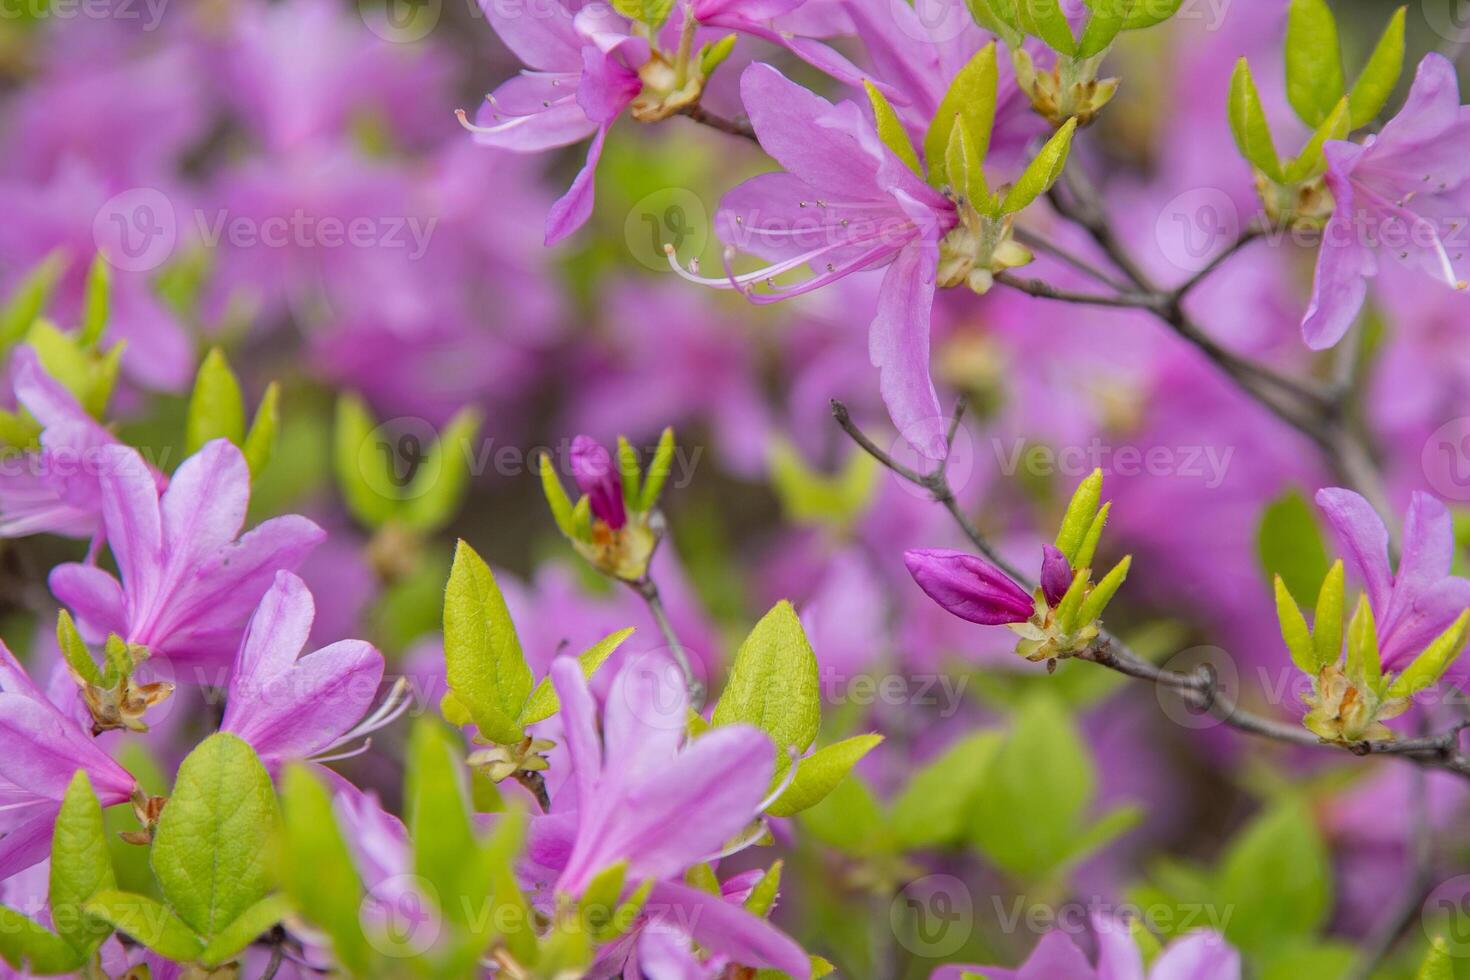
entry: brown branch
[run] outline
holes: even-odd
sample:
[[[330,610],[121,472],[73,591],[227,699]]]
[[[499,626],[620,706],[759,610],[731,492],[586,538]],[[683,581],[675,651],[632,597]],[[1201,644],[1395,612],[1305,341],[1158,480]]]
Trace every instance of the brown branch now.
[[[695,103],[680,110],[680,114],[700,124],[729,135],[739,137],[758,144],[758,139],[754,130],[747,120],[743,118],[732,120],[708,111],[702,105]]]
[[[1440,769],[1470,780],[1470,758],[1459,750],[1460,733],[1470,726],[1467,720],[1440,734],[1413,739],[1339,743],[1325,742],[1304,728],[1249,712],[1220,688],[1215,672],[1206,666],[1187,673],[1159,667],[1136,653],[1116,636],[1103,629],[1094,645],[1075,657],[1133,678],[1146,681],[1178,692],[1191,706],[1208,712],[1226,725],[1247,734],[1301,747],[1330,748],[1357,756],[1388,755],[1405,759],[1428,769]],[[842,402],[831,401],[834,419],[856,444],[886,468],[907,481],[928,491],[935,501],[945,506],[969,541],[986,558],[1026,588],[1035,588],[1034,580],[1007,561],[958,505],[943,464],[923,474],[896,461],[859,428]],[[963,408],[962,402],[949,428],[948,442],[952,444]]]

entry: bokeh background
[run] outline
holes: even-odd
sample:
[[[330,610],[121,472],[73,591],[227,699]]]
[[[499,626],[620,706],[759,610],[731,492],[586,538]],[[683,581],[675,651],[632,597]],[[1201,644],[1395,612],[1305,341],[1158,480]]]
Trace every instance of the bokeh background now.
[[[364,636],[422,684],[421,706],[434,710],[440,603],[454,537],[467,538],[503,575],[528,656],[538,668],[620,626],[639,626],[630,653],[659,643],[642,604],[578,565],[550,521],[530,459],[581,432],[648,448],[672,424],[681,449],[664,503],[671,532],[655,566],[677,627],[716,684],[734,644],[775,599],[795,600],[824,670],[824,741],[866,729],[888,736],[838,798],[778,835],[789,865],[780,920],[848,977],[922,975],[940,959],[1015,962],[1040,929],[1014,910],[1132,902],[1177,909],[1224,887],[1235,910],[1225,930],[1266,976],[1335,976],[1406,885],[1410,826],[1420,812],[1437,827],[1434,873],[1454,897],[1469,866],[1464,789],[1395,766],[1301,757],[1234,737],[1151,690],[1074,663],[1049,676],[1012,656],[1008,633],[971,627],[931,605],[905,574],[903,548],[963,546],[943,510],[857,455],[829,415],[837,397],[885,444],[892,441],[866,349],[878,275],[856,276],[795,302],[758,308],[672,276],[660,246],[719,267],[708,223],[724,189],[771,166],[755,146],[678,118],[652,127],[620,121],[607,145],[590,226],[555,249],[542,247],[545,211],[581,164],[581,147],[528,159],[475,146],[453,116],[518,69],[471,0],[0,0],[0,296],[49,280],[48,317],[74,326],[93,254],[106,251],[115,284],[108,338],[127,341],[114,413],[128,439],[175,463],[188,393],[201,352],[221,347],[255,403],[270,380],[283,384],[281,445],[254,488],[257,513],[305,512],[332,533],[303,572],[318,599],[317,639]],[[1267,568],[1304,582],[1326,565],[1307,500],[1329,477],[1309,445],[1236,391],[1216,369],[1146,315],[1054,305],[1003,290],[942,297],[936,313],[935,373],[946,395],[972,404],[952,473],[964,505],[1020,565],[1034,566],[1076,481],[1100,464],[1114,505],[1106,558],[1136,555],[1115,625],[1144,653],[1181,665],[1209,659],[1253,708],[1294,716],[1299,688],[1275,632]],[[1282,1],[1189,0],[1173,25],[1127,37],[1114,58],[1123,89],[1073,158],[1101,185],[1121,232],[1163,282],[1181,281],[1234,236],[1256,209],[1250,173],[1233,148],[1223,109],[1234,59],[1249,55],[1280,134],[1299,134],[1281,95]],[[1460,509],[1469,501],[1470,299],[1388,271],[1374,294],[1359,366],[1360,410],[1397,504],[1426,489]],[[883,809],[932,760],[1038,703],[1061,718],[1055,754],[1038,756],[1039,772],[1087,788],[1086,814],[1131,808],[1125,832],[1074,861],[1038,868],[1005,853],[992,826],[1044,805],[1012,786],[977,787],[949,817],[939,788]],[[480,413],[466,501],[450,523],[427,534],[361,521],[343,503],[334,442],[340,396],[361,397],[399,470],[463,408]],[[1298,339],[1314,255],[1287,243],[1247,248],[1194,295],[1191,308],[1223,343],[1293,371],[1326,372]],[[38,657],[53,610],[41,572],[83,545],[27,538],[0,550],[4,637]],[[733,117],[739,66],[759,58],[821,85],[787,56],[744,39],[714,81],[708,104]],[[1393,5],[1335,2],[1350,67],[1366,54]],[[1449,1],[1410,7],[1409,57],[1457,41]],[[392,733],[346,771],[393,800],[402,775]],[[914,895],[945,924],[942,943],[914,925]],[[182,696],[170,719],[185,739],[201,722]],[[1073,233],[1038,208],[1032,229],[1065,241]],[[1307,816],[1298,831],[1262,820],[1285,808]],[[1411,928],[1398,977],[1425,939]],[[1043,258],[1034,273],[1066,278]]]

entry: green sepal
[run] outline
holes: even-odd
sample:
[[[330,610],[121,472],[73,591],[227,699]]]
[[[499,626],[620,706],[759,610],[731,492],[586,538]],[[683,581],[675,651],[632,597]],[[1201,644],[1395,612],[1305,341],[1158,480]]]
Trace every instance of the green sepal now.
[[[440,434],[420,463],[406,491],[406,498],[401,507],[401,518],[405,526],[424,533],[438,532],[451,521],[461,505],[468,490],[471,474],[472,446],[482,423],[482,414],[475,407],[465,407],[456,413]]]
[[[1077,486],[1065,512],[1055,545],[1068,559],[1075,566],[1082,544],[1098,513],[1103,477],[1101,469],[1097,468]]]
[[[110,267],[100,252],[94,259],[88,271],[84,291],[83,309],[78,341],[81,346],[91,348],[98,344],[106,327],[109,315],[111,287]]]
[[[979,26],[1001,38],[1010,49],[1014,50],[1020,47],[1024,40],[1024,33],[1016,7],[1017,0],[965,0],[973,18]]]
[[[777,899],[784,865],[781,860],[776,860],[771,865],[753,885],[743,904],[745,909],[752,914],[764,918],[769,914]]]
[[[238,446],[243,442],[245,431],[245,413],[243,397],[239,383],[222,352],[216,346],[207,353],[197,374],[188,409],[185,432],[185,452],[191,456],[213,439],[223,438]]]
[[[1132,13],[1124,25],[1124,30],[1132,31],[1152,27],[1173,17],[1182,6],[1183,0],[1141,0],[1135,4]]]
[[[1377,694],[1382,694],[1383,681],[1380,650],[1376,630],[1375,618],[1366,596],[1361,596],[1348,626],[1346,669],[1347,676],[1356,684],[1360,684]],[[1336,661],[1336,651],[1330,660],[1321,661],[1322,666]]]
[[[975,158],[982,161],[987,155],[993,126],[998,84],[998,68],[995,44],[991,42],[979,51],[956,75],[934,115],[924,137],[924,157],[930,166],[929,183],[938,189],[951,184],[944,161],[952,130],[963,119]]]
[[[1387,694],[1389,698],[1408,697],[1435,684],[1462,651],[1465,643],[1467,627],[1470,627],[1470,608],[1459,616],[1455,622],[1437,637],[1415,659],[1389,686]]]
[[[1345,139],[1351,130],[1349,103],[1345,96],[1317,129],[1299,155],[1286,166],[1283,177],[1286,183],[1295,183],[1314,178],[1324,172],[1327,166],[1324,150],[1326,141]]]
[[[1131,17],[1138,5],[1137,0],[1089,0],[1088,5],[1092,11],[1084,28],[1077,52],[1077,59],[1092,58],[1102,53],[1109,47]]]
[[[640,488],[642,480],[641,469],[636,451],[624,436],[619,435],[617,439],[617,460],[621,487],[625,500],[641,500]]]
[[[1081,607],[1078,624],[1083,625],[1090,623],[1100,617],[1125,580],[1131,566],[1131,554],[1118,562],[1088,594]]]
[[[1374,119],[1387,103],[1402,73],[1405,51],[1405,23],[1406,7],[1400,6],[1393,15],[1349,93],[1351,129],[1360,128]]]
[[[344,392],[338,399],[334,432],[334,467],[343,500],[352,516],[366,528],[377,529],[395,516],[398,501],[379,492],[367,479],[366,473],[381,467],[382,461],[370,439],[378,424],[361,398]]]
[[[264,391],[253,421],[240,446],[252,476],[257,476],[269,463],[274,453],[279,430],[280,418],[279,404],[280,388],[278,382],[270,382]]]
[[[554,468],[549,453],[540,455],[539,470],[544,495],[557,526],[564,536],[575,539],[578,534],[573,517],[573,505],[564,488]]]
[[[1316,656],[1311,635],[1304,617],[1280,575],[1275,575],[1274,582],[1276,609],[1282,637],[1293,661],[1302,672],[1315,676],[1318,671]]]
[[[662,432],[652,460],[647,469],[641,494],[636,508],[638,512],[645,513],[654,509],[672,469],[675,446],[675,435],[672,427],[666,427]]]
[[[1242,156],[1258,170],[1277,183],[1283,182],[1284,178],[1279,157],[1275,149],[1263,107],[1246,58],[1240,57],[1231,77],[1228,105],[1228,113],[1231,130]]]
[[[527,726],[546,719],[555,714],[560,708],[558,696],[549,678],[542,678],[523,707],[517,720],[520,725]],[[585,676],[589,681],[595,672],[622,644],[636,629],[629,627],[604,637],[576,658]]]
[[[1067,120],[1050,138],[1007,192],[1000,209],[1007,214],[1021,211],[1053,186],[1066,166],[1077,121],[1075,117]]]
[[[1017,8],[1022,26],[1031,34],[1039,38],[1055,51],[1066,56],[1077,57],[1077,44],[1066,16],[1057,0],[1019,0]]]
[[[1071,583],[1056,607],[1055,612],[1056,623],[1063,632],[1069,634],[1075,631],[1080,622],[1080,613],[1087,590],[1089,575],[1087,569],[1076,569]]]
[[[1290,0],[1285,44],[1286,86],[1288,102],[1307,126],[1318,127],[1328,116],[1345,93],[1342,59],[1336,21],[1326,0]]]
[[[1339,559],[1331,568],[1323,581],[1315,606],[1312,633],[1315,666],[1318,670],[1337,661],[1341,653],[1343,634],[1343,617],[1345,609],[1344,563]]]
[[[1099,508],[1072,560],[1076,568],[1091,568],[1102,531],[1105,527],[1111,508],[1111,500]]]
[[[864,733],[824,747],[798,761],[795,775],[783,793],[767,807],[766,812],[774,817],[790,817],[815,805],[828,796],[837,785],[863,757],[883,740],[881,735]]]
[[[10,297],[0,309],[0,348],[7,349],[22,339],[41,315],[51,293],[64,271],[66,264],[59,251],[51,253],[28,272],[11,291]]]
[[[864,79],[863,84],[875,117],[877,132],[883,143],[920,178],[924,178],[923,168],[908,133],[887,98],[868,80]]]
[[[58,613],[57,632],[58,645],[68,666],[76,676],[87,683],[98,686],[103,686],[103,676],[80,634],[68,610],[63,609]]]
[[[953,191],[983,209],[992,198],[984,174],[983,161],[976,156],[972,138],[962,121],[952,128],[945,158],[945,168]]]
[[[700,74],[707,78],[730,56],[737,40],[737,35],[729,34],[717,41],[706,44],[701,49],[699,56]]]

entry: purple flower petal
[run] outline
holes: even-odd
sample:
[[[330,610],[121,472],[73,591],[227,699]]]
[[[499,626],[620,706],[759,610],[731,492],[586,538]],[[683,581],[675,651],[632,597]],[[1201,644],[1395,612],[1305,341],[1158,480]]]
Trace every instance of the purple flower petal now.
[[[1034,602],[1030,595],[1001,571],[983,559],[963,552],[944,550],[911,550],[905,553],[905,563],[912,577],[927,595],[952,614],[981,625],[998,625],[1027,621],[1034,611]]]

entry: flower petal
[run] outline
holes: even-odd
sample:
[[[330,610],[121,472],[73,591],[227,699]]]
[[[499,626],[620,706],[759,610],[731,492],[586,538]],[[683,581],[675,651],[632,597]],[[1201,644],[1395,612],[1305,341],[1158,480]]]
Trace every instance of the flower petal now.
[[[1388,532],[1381,518],[1360,494],[1341,488],[1324,488],[1315,495],[1316,502],[1327,516],[1350,560],[1365,583],[1370,603],[1375,610],[1387,611],[1390,602],[1393,579],[1388,559]]]
[[[548,215],[545,242],[546,246],[554,245],[580,228],[590,217],[595,198],[595,171],[602,152],[608,126],[604,125],[597,130],[589,147],[586,161],[566,193],[553,204]]]
[[[681,883],[662,881],[654,885],[649,896],[649,908],[659,910],[651,913],[666,918],[676,925],[687,927],[695,940],[710,950],[727,956],[740,965],[779,970],[798,980],[808,980],[811,974],[810,959],[797,943],[769,922],[752,914],[741,907],[725,902],[721,897]]]

